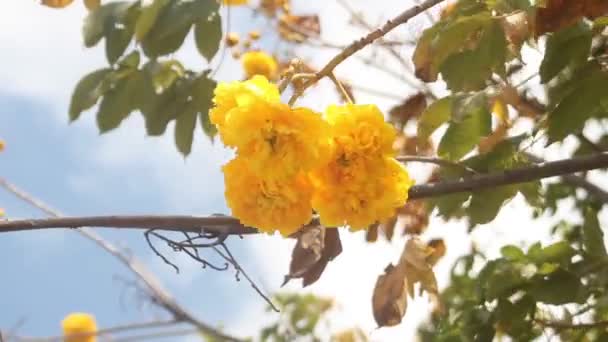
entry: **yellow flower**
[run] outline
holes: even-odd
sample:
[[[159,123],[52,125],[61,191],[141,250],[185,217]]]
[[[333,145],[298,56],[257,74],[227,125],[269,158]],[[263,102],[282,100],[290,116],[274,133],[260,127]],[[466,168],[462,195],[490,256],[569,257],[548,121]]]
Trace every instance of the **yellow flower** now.
[[[286,104],[261,101],[253,101],[247,106],[237,107],[230,112],[225,123],[224,136],[224,141],[228,144],[237,148],[237,155],[247,160],[253,172],[261,176],[273,178],[282,178],[291,177],[302,171],[306,172],[316,168],[327,162],[330,156],[330,143],[329,126],[318,113],[306,108],[291,108]]]
[[[328,226],[337,226],[348,225],[353,229],[364,229],[376,222],[392,217],[398,207],[404,205],[412,182],[406,170],[393,158],[394,152],[392,147],[396,136],[394,128],[384,121],[384,117],[375,105],[349,105],[328,107],[325,116],[331,127],[331,135],[333,147],[332,155],[329,162],[311,173],[315,191],[312,201],[313,208],[318,212],[322,223]]]
[[[393,145],[396,135],[394,127],[385,122],[383,115],[375,105],[360,105],[348,104],[343,106],[339,106],[333,105],[328,107],[325,114],[326,119],[332,127],[332,133],[334,141],[340,150],[341,158],[348,160],[359,157],[366,157],[375,158],[394,155]]]
[[[249,80],[242,82],[233,82],[221,83],[215,88],[214,93],[213,102],[215,106],[211,110],[209,114],[211,122],[216,125],[223,141],[224,126],[228,113],[233,109],[239,106],[246,106],[253,102],[267,101],[268,102],[280,102],[280,95],[277,87],[262,76],[255,76]],[[231,146],[230,144],[224,141],[225,144]]]
[[[230,6],[234,6],[245,5],[248,3],[248,0],[223,0],[224,5]]]
[[[96,336],[77,336],[78,335],[90,333],[95,333],[97,330],[95,319],[93,316],[85,313],[71,313],[63,319],[61,323],[65,342],[96,342]],[[75,334],[76,336],[70,336]]]
[[[225,195],[228,205],[231,209],[234,216],[238,218],[244,225],[254,227],[264,232],[271,232],[278,230],[282,235],[287,236],[295,232],[310,221],[312,214],[311,202],[312,188],[308,177],[303,174],[299,174],[289,179],[281,180],[268,179],[260,177],[251,171],[246,160],[238,156],[223,167],[226,190]]]
[[[273,57],[266,53],[262,51],[249,51],[242,55],[241,60],[245,73],[247,78],[251,78],[255,75],[260,75],[264,76],[269,79],[274,79],[277,75],[278,66],[276,61]]]
[[[413,183],[404,167],[393,158],[383,158],[373,165],[370,161],[360,159],[355,163],[345,165],[338,162],[332,162],[321,172],[316,174],[315,181],[315,190],[312,200],[313,207],[319,214],[321,223],[327,226],[332,227],[347,225],[353,230],[365,229],[375,223],[394,216],[396,209],[404,205],[407,199],[409,189]],[[341,182],[336,178],[331,178],[341,174],[345,180]]]

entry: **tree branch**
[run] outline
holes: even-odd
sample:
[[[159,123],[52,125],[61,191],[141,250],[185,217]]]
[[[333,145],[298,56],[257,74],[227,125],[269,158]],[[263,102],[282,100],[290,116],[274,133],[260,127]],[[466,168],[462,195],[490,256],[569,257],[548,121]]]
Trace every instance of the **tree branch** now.
[[[115,257],[133,273],[145,286],[154,303],[163,308],[172,314],[174,319],[179,321],[183,321],[191,324],[201,331],[211,336],[219,339],[223,341],[242,341],[240,339],[227,335],[199,320],[176,302],[169,292],[163,288],[159,280],[150,272],[145,267],[139,260],[132,256],[128,256],[120,251],[117,247],[107,241],[90,229],[86,228],[87,224],[76,225],[83,228],[75,230],[88,239],[94,242],[103,249]],[[0,185],[26,202],[35,207],[54,217],[46,220],[61,220],[62,214],[58,211],[51,208],[43,202],[36,199],[14,185],[1,178],[0,179]],[[172,223],[161,218],[156,224],[167,224]],[[8,221],[6,222],[0,222],[1,225],[19,221]],[[21,222],[43,221],[45,220],[25,220]],[[197,230],[200,232],[200,225]],[[20,230],[15,228],[13,231]]]
[[[387,21],[383,26],[371,32],[365,36],[355,41],[349,45],[343,50],[332,58],[321,70],[315,73],[315,77],[310,79],[297,90],[289,101],[289,103],[293,103],[307,88],[321,79],[330,75],[338,65],[351,56],[376,40],[382,37],[397,27],[407,22],[414,17],[443,1],[444,0],[427,0],[408,9],[392,19]]]
[[[39,229],[62,228],[76,228],[86,226],[116,228],[157,229],[186,232],[199,232],[203,229],[208,232],[232,235],[252,234],[257,233],[256,229],[245,227],[240,224],[237,218],[225,216],[195,217],[191,216],[98,216],[94,217],[64,217],[45,219],[37,219],[19,220],[0,222],[0,233],[12,232]],[[440,196],[455,193],[479,190],[512,184],[523,183],[550,177],[568,175],[578,172],[603,168],[608,168],[608,153],[600,153],[587,156],[542,163],[528,167],[508,170],[487,174],[475,174],[457,180],[417,185],[410,188],[409,199],[419,199]],[[112,247],[109,251],[113,254],[118,253],[117,257],[130,267],[130,260],[119,253]],[[0,179],[0,185],[7,184]]]
[[[600,321],[589,323],[570,323],[555,321],[550,321],[539,319],[535,319],[534,322],[544,327],[552,328],[557,330],[572,329],[583,329],[603,328],[608,327],[608,321]]]
[[[564,183],[568,184],[574,187],[580,188],[586,191],[590,195],[594,197],[602,203],[608,204],[608,192],[596,185],[587,180],[585,177],[578,176],[574,174],[566,174],[561,177]],[[524,153],[526,157],[530,160],[535,163],[540,163],[545,162],[543,159],[529,153]]]

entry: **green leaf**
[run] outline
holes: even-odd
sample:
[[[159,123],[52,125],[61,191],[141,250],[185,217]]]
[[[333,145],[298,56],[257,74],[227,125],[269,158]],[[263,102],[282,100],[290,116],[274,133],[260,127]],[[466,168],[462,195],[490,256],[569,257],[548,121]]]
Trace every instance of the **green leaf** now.
[[[213,12],[206,18],[199,19],[195,24],[194,34],[195,38],[196,46],[200,54],[209,61],[215,56],[219,48],[222,36],[222,26],[221,17],[217,11]]]
[[[89,12],[89,13],[84,22],[83,31],[84,43],[86,47],[91,47],[96,45],[107,33],[108,28],[113,28],[124,19],[133,3],[128,1],[118,1],[105,4]]]
[[[133,111],[137,109],[137,104],[132,94],[143,86],[142,78],[138,76],[138,72],[134,71],[131,75],[120,80],[114,87],[105,94],[100,104],[97,116],[97,122],[100,133],[104,133],[110,130],[117,128],[124,119]]]
[[[604,27],[608,26],[608,16],[605,16],[597,18],[593,21],[593,29],[600,29]]]
[[[604,235],[599,223],[597,216],[597,212],[590,209],[585,212],[585,220],[583,228],[583,245],[585,252],[594,257],[600,258],[604,258],[608,255],[606,249],[604,242]]]
[[[476,191],[472,193],[471,201],[468,208],[471,226],[474,226],[478,224],[484,224],[492,221],[496,217],[502,206],[516,195],[517,191],[517,186],[509,185],[507,186],[502,186],[484,190]]]
[[[105,50],[107,59],[110,64],[114,64],[122,55],[128,46],[131,41],[132,37],[132,32],[126,28],[113,28],[107,33],[106,37],[106,41]]]
[[[485,2],[489,8],[497,11],[503,14],[510,14],[515,11],[520,10],[528,10],[533,7],[529,0],[485,0]]]
[[[459,17],[454,20],[446,22],[440,21],[430,28],[424,31],[418,43],[413,56],[413,61],[416,71],[416,76],[427,82],[436,80],[439,69],[445,60],[451,55],[462,51],[466,47],[475,48],[476,44],[475,37],[479,31],[492,22],[492,18],[489,12],[483,12],[472,15]]]
[[[542,302],[546,304],[561,305],[569,303],[577,303],[581,302],[581,298],[580,294],[583,288],[579,278],[573,273],[563,270],[558,270],[533,282],[527,292],[534,297],[536,301]]]
[[[189,155],[191,151],[196,123],[197,117],[197,113],[193,107],[186,107],[190,109],[177,116],[175,126],[175,142],[178,149],[181,153],[185,156]]]
[[[452,105],[456,108],[461,108],[462,112],[455,111],[450,124],[440,142],[438,150],[439,156],[451,160],[458,160],[472,150],[478,143],[482,137],[488,135],[491,131],[491,115],[488,109],[486,97],[481,93],[470,97],[460,103]]]
[[[491,77],[493,73],[504,74],[507,51],[507,42],[503,29],[498,20],[493,20],[491,24],[484,26],[484,28],[476,48],[451,55],[447,58],[440,68],[443,77],[447,84],[449,89],[453,91],[470,91],[485,88],[485,83]]]
[[[508,297],[516,291],[522,286],[526,284],[526,280],[522,275],[520,269],[513,263],[504,259],[498,259],[496,260],[489,261],[479,274],[478,279],[478,285],[483,299],[490,301],[494,299]]]
[[[420,139],[425,140],[441,125],[449,120],[452,112],[452,97],[448,96],[436,101],[427,108],[421,115],[418,122],[417,134]]]
[[[132,52],[125,56],[120,60],[118,62],[118,66],[122,68],[132,69],[136,69],[139,67],[140,61],[140,53],[137,51],[132,51]]]
[[[557,263],[565,265],[570,264],[571,258],[577,253],[570,245],[567,241],[561,241],[550,245],[543,248],[538,243],[530,247],[527,254],[529,259],[539,265],[546,263]]]
[[[540,69],[541,82],[545,83],[551,80],[566,67],[575,67],[584,63],[587,59],[590,52],[592,40],[592,33],[591,26],[582,21],[574,25],[567,27],[549,36],[547,42],[545,55],[541,64]]]
[[[170,0],[154,0],[148,5],[142,7],[140,15],[135,25],[135,37],[138,42],[141,42],[152,28],[156,22],[159,15],[166,5],[167,6],[170,2]]]
[[[506,245],[501,248],[500,252],[503,257],[510,261],[520,261],[525,260],[526,257],[524,252],[518,247],[513,245]]]
[[[103,95],[102,83],[106,77],[112,70],[108,68],[100,69],[88,74],[81,79],[76,86],[71,98],[69,109],[69,115],[70,121],[74,121],[80,116],[81,112],[94,106],[98,102],[99,97]]]
[[[201,0],[194,0],[190,1],[173,1],[168,5],[163,8],[151,30],[145,36],[142,41],[142,45],[144,52],[148,57],[153,58],[175,52],[182,45],[192,26],[195,22],[207,18],[218,11],[219,3],[215,1]]]
[[[585,122],[590,118],[605,115],[607,111],[603,104],[608,100],[608,75],[603,72],[598,72],[585,79],[579,81],[575,88],[571,92],[567,94],[554,110],[550,112],[548,119],[549,123],[548,127],[549,143],[560,141],[570,134],[574,134],[578,132],[582,129]]]
[[[201,123],[201,128],[208,137],[212,139],[217,134],[217,127],[210,122],[209,113],[212,103],[213,93],[216,87],[217,83],[208,77],[208,73],[204,73],[195,79],[193,86],[193,98],[194,104],[199,115],[199,119]]]

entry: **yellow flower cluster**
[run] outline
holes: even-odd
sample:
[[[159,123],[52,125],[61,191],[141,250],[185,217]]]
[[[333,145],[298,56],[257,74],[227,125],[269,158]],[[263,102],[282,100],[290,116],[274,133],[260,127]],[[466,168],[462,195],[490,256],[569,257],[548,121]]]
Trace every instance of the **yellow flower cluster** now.
[[[87,334],[93,334],[97,332],[97,328],[95,319],[92,315],[84,313],[71,313],[64,318],[61,323],[64,337],[64,342],[94,342],[97,340],[95,335],[91,335],[87,336]]]
[[[406,170],[393,157],[394,128],[384,121],[382,113],[373,105],[330,106],[324,116],[307,108],[292,108],[281,102],[278,88],[262,76],[255,76],[248,81],[219,84],[215,91],[214,106],[210,113],[211,120],[217,127],[224,144],[236,149],[236,158],[223,167],[226,190],[226,200],[234,215],[244,224],[266,232],[280,231],[284,235],[292,234],[311,220],[313,209],[318,212],[322,224],[333,227],[347,225],[354,229],[362,229],[394,215],[396,208],[404,205],[412,182]]]

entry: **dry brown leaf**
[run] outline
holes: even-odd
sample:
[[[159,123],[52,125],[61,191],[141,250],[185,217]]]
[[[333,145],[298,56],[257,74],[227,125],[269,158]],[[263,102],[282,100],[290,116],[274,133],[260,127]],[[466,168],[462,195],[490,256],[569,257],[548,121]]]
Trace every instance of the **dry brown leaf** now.
[[[378,238],[379,224],[380,223],[376,223],[369,227],[366,231],[366,241],[369,242],[376,242]]]
[[[566,27],[575,23],[584,17],[592,19],[605,15],[608,11],[608,1],[602,0],[547,0],[545,8],[538,8],[536,12],[535,29],[535,36],[537,37],[545,33],[558,31],[562,28]]]
[[[339,238],[339,234],[337,228],[326,228],[321,225],[312,225],[303,229],[297,236],[298,241],[293,249],[289,272],[285,277],[283,286],[290,280],[296,278],[302,278],[304,288],[318,280],[328,263],[342,252],[341,242]]]
[[[479,152],[482,154],[492,151],[496,145],[505,140],[509,127],[508,123],[500,123],[497,127],[491,134],[481,139],[478,145]]]
[[[429,213],[426,206],[426,202],[419,200],[408,200],[405,205],[398,209],[398,213],[401,219],[404,223],[404,227],[403,234],[416,235],[420,235],[428,227],[429,219]]]
[[[524,42],[529,38],[531,25],[526,12],[515,12],[514,14],[504,17],[501,22],[507,39],[509,43],[509,48],[514,55],[519,55],[520,49]]]
[[[432,248],[432,252],[429,256],[428,255],[426,260],[431,266],[435,266],[438,261],[445,255],[446,251],[446,245],[443,239],[433,239],[428,242],[427,247]]]
[[[399,324],[405,314],[407,307],[407,282],[404,267],[400,264],[396,266],[389,264],[385,269],[385,273],[378,277],[374,290],[372,298],[372,306],[374,318],[379,327],[394,326]]]
[[[290,13],[290,0],[260,0],[260,10],[265,14],[269,16],[275,16],[277,12],[282,11],[285,13]]]
[[[390,241],[392,240],[396,226],[398,218],[398,216],[396,215],[382,222],[379,227],[383,232],[387,240]]]
[[[404,269],[407,280],[408,291],[411,297],[414,297],[414,287],[416,283],[420,283],[420,293],[426,291],[432,296],[438,296],[438,291],[437,282],[431,265],[427,259],[433,253],[433,249],[428,246],[417,237],[415,236],[407,241],[401,256],[399,263]]]
[[[433,144],[430,139],[420,139],[416,136],[405,135],[402,131],[398,131],[396,138],[393,144],[393,149],[400,155],[407,155],[430,156],[435,153]]]
[[[427,102],[426,97],[423,93],[418,93],[412,96],[411,96],[404,101],[400,104],[390,109],[389,112],[390,118],[393,123],[399,125],[399,127],[403,127],[410,120],[419,116],[425,110],[427,106]]]
[[[319,37],[321,30],[319,17],[316,15],[303,15],[299,16],[286,14],[279,17],[278,33],[283,39],[292,42],[302,42],[311,37]]]

